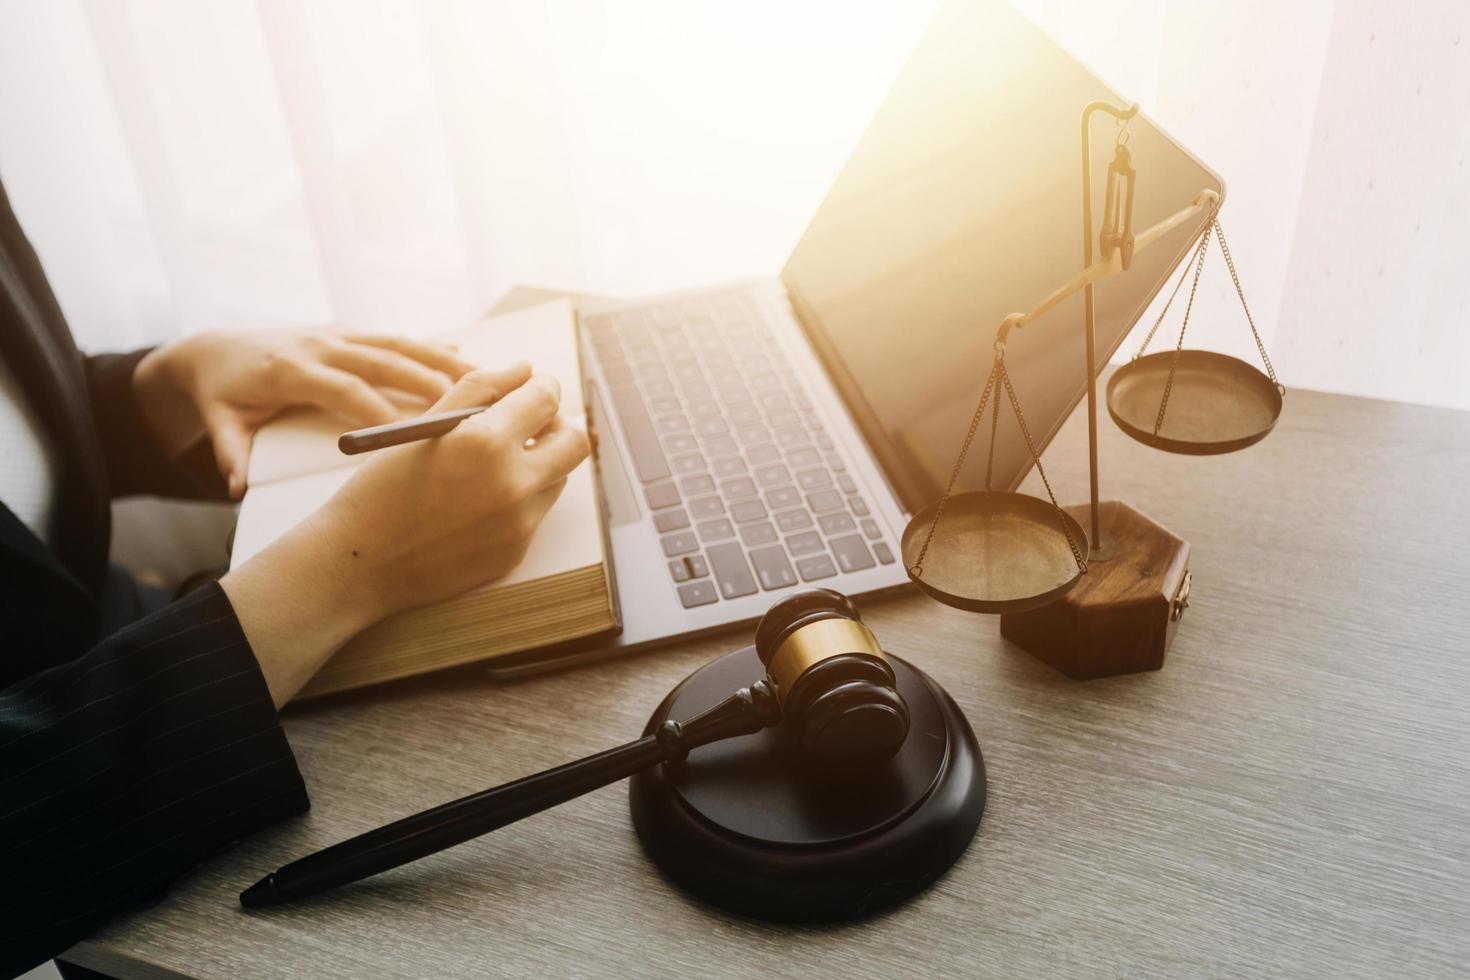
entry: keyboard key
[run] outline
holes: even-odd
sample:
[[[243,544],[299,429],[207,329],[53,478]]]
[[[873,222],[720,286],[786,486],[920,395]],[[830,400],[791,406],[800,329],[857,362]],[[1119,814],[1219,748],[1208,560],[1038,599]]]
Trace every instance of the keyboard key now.
[[[849,474],[845,472],[839,472],[837,476],[837,482],[839,487],[843,493],[850,494],[855,493],[857,489],[855,482]]]
[[[786,540],[786,544],[793,555],[798,556],[825,551],[821,536],[815,531],[807,531],[791,535]]]
[[[661,433],[670,434],[690,431],[690,423],[688,418],[681,414],[660,416],[656,421],[656,426]]]
[[[768,547],[754,549],[749,553],[762,587],[769,590],[795,585],[797,579],[796,574],[787,558],[783,548],[779,544]]]
[[[852,517],[844,511],[826,514],[819,516],[818,522],[824,533],[829,536],[855,530],[856,526]]]
[[[713,583],[708,581],[700,581],[678,586],[678,592],[681,603],[684,608],[692,608],[709,604],[716,602],[718,597]]]
[[[807,500],[808,504],[813,511],[819,513],[843,508],[843,497],[835,491],[829,490],[821,490],[808,495]]]
[[[677,397],[670,395],[650,398],[648,403],[651,410],[655,415],[673,414],[679,412],[682,406],[680,401]]]
[[[696,424],[696,429],[700,434],[708,436],[728,433],[729,427],[722,417],[700,418]]]
[[[771,437],[769,432],[764,425],[758,422],[750,422],[737,425],[735,429],[735,436],[741,443],[746,445],[769,441]]]
[[[791,466],[798,469],[806,468],[819,465],[822,459],[821,454],[807,444],[788,451],[787,458]]]
[[[661,539],[663,550],[667,557],[671,558],[699,550],[699,545],[694,533],[685,531],[669,535]]]
[[[715,492],[715,485],[713,479],[707,474],[698,475],[682,478],[679,483],[686,495],[693,496]],[[677,502],[677,493],[674,501]]]
[[[673,466],[675,472],[682,475],[688,475],[702,472],[708,467],[704,458],[700,453],[692,453],[674,457]]]
[[[738,453],[738,444],[726,434],[704,437],[703,448],[710,457],[716,457]]]
[[[870,513],[865,501],[860,497],[856,496],[848,497],[848,503],[853,513],[861,517],[866,516]]]
[[[825,457],[827,465],[831,470],[839,472],[846,470],[846,466],[845,462],[840,455],[834,454],[829,454]]]
[[[701,578],[707,576],[709,573],[708,565],[702,555],[696,554],[683,556],[682,560],[686,565],[689,571],[691,578]]]
[[[803,507],[776,513],[775,518],[777,524],[784,533],[811,527],[813,523],[811,516]]]
[[[797,481],[804,490],[814,490],[818,488],[829,486],[832,482],[831,474],[824,468],[815,468],[798,471],[796,475]]]
[[[795,411],[788,409],[779,409],[768,413],[767,422],[772,428],[778,428],[799,425],[801,420]]]
[[[735,531],[729,520],[724,517],[700,522],[696,526],[700,539],[704,541],[722,540],[735,536]]]
[[[672,482],[653,484],[645,490],[645,495],[650,508],[655,510],[679,504],[681,498],[678,490]]]
[[[758,484],[764,487],[789,483],[791,479],[790,473],[784,465],[777,463],[757,468],[755,475]]]
[[[670,473],[665,457],[658,441],[657,434],[638,390],[630,384],[612,384],[610,388],[611,398],[623,428],[629,452],[632,456],[635,470],[641,482],[648,483],[669,477]]]
[[[683,582],[689,580],[690,576],[690,571],[683,558],[677,558],[668,562],[668,566],[672,577],[675,582]]]
[[[877,539],[883,537],[878,524],[870,518],[861,520],[861,528],[865,536],[870,539]]]
[[[755,593],[757,589],[756,582],[751,572],[741,545],[735,542],[726,542],[712,545],[706,551],[721,595],[727,600]]]
[[[641,386],[650,396],[669,394],[673,392],[673,386],[671,382],[665,379],[660,378],[644,380]]]
[[[781,459],[781,454],[779,449],[774,443],[766,442],[752,445],[747,448],[745,454],[749,463],[754,466],[777,462]]]
[[[690,523],[689,517],[683,508],[675,508],[658,511],[654,515],[655,528],[661,533],[673,531],[688,527]]]
[[[711,399],[701,399],[690,403],[689,412],[692,417],[699,419],[718,417],[722,411],[719,403]]]
[[[873,544],[873,549],[880,562],[886,565],[894,562],[894,555],[889,545],[884,542],[880,541]]]
[[[723,501],[717,496],[712,495],[691,499],[688,504],[689,510],[696,520],[720,516],[726,511]]]
[[[761,521],[761,522],[742,525],[739,529],[740,537],[748,547],[770,544],[779,540],[775,529],[769,522]]]
[[[776,390],[768,390],[760,393],[757,399],[761,405],[769,412],[774,412],[788,409],[792,406],[790,399],[784,391]]]
[[[807,442],[807,434],[805,429],[800,426],[795,426],[776,430],[774,434],[777,442],[783,448],[788,449],[797,447]]]
[[[765,518],[767,514],[766,508],[759,499],[747,499],[732,503],[730,508],[731,514],[737,523],[746,523]]]
[[[845,572],[851,572],[874,567],[875,563],[873,558],[861,536],[854,534],[832,539],[829,543],[840,567]]]
[[[749,403],[732,405],[726,409],[726,417],[733,423],[739,424],[759,421],[761,417],[758,409]]]
[[[766,492],[766,499],[772,510],[780,510],[801,504],[801,493],[792,486],[774,488]]]
[[[673,455],[681,454],[696,451],[699,447],[698,441],[692,434],[682,433],[665,437],[664,444],[666,450]]]
[[[816,442],[819,448],[825,451],[831,451],[835,448],[831,439],[825,433],[816,435]]]
[[[717,478],[725,478],[743,475],[747,472],[745,462],[739,455],[720,457],[714,461],[713,472]]]
[[[728,499],[736,500],[757,495],[757,488],[753,480],[748,477],[738,477],[723,481],[720,485],[722,494]]]
[[[821,554],[797,560],[796,567],[803,581],[812,581],[836,575],[837,570],[831,558],[825,554]]]

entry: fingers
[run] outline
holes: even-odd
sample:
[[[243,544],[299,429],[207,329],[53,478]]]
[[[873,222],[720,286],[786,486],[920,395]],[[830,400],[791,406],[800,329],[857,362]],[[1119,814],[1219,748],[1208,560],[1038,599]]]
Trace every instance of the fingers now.
[[[528,362],[522,361],[501,369],[478,369],[464,375],[432,408],[434,412],[494,404],[507,394],[523,385],[531,376],[531,367]]]
[[[542,473],[546,482],[561,481],[588,456],[590,448],[586,432],[557,415],[546,428],[536,436],[536,441],[526,451],[532,462]]]
[[[322,360],[325,364],[353,373],[375,386],[395,388],[421,397],[432,402],[442,397],[450,388],[452,380],[450,375],[394,351],[353,342],[330,345],[322,354]]]
[[[474,365],[458,357],[451,349],[398,337],[371,335],[354,335],[343,338],[353,343],[389,350],[412,359],[432,369],[445,374],[455,382],[475,369]]]
[[[248,463],[253,442],[253,432],[237,414],[227,410],[221,410],[206,416],[205,422],[219,470],[226,482],[230,500],[239,500],[245,493]]]
[[[288,401],[312,404],[332,412],[358,425],[366,426],[386,423],[397,418],[397,413],[387,399],[359,376],[340,369],[320,364],[313,363],[301,365],[289,382]]]
[[[564,478],[555,481],[525,500],[520,506],[520,511],[532,533],[539,527],[548,512],[565,488],[566,481]]]
[[[556,414],[560,404],[560,386],[554,377],[547,375],[533,375],[524,383],[505,394],[486,411],[468,420],[464,424],[490,429],[504,436],[509,444],[518,445],[535,436],[546,428]]]

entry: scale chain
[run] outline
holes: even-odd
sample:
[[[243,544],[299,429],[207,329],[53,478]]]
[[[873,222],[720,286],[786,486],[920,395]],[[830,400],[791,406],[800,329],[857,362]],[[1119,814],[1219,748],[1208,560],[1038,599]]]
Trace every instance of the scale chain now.
[[[946,487],[936,507],[935,515],[919,553],[909,570],[915,578],[922,578],[923,563],[946,504],[949,499],[985,410],[986,405],[995,386],[998,371],[1003,370],[1003,351],[998,350],[993,365]]]
[[[1160,404],[1154,428],[1155,436],[1161,430],[1175,377],[1179,359],[1193,306],[1204,265],[1208,244],[1212,231],[1216,226],[1216,220],[1212,214],[1210,223],[1206,227],[1199,244],[1197,262],[1178,340]]]
[[[1217,217],[1214,217],[1213,224],[1220,247],[1244,310],[1255,342],[1270,379],[1284,395],[1284,389],[1278,380],[1257,329],[1245,298],[1242,286],[1233,261],[1230,250]]]
[[[1201,260],[1200,252],[1197,247],[1195,253],[1191,260],[1182,267],[1174,288],[1155,321],[1132,359],[1136,361],[1143,356],[1166,317],[1184,282],[1189,277],[1191,269]]]
[[[1080,573],[1086,573],[1088,565],[1070,531],[1065,518],[1065,513],[1060,506],[1051,487],[1018,401],[1008,374],[1002,362],[999,366],[1003,386],[1017,419],[1021,431],[1053,507],[1057,512],[1060,524]]]

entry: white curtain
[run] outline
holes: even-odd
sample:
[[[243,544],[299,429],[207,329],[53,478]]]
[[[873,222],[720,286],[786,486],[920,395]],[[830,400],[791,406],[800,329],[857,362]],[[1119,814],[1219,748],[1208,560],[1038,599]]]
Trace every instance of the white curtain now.
[[[84,347],[124,348],[210,327],[330,321],[423,334],[465,321],[515,282],[630,295],[776,271],[935,7],[935,0],[704,3],[691,0],[460,2],[453,0],[0,0],[0,172]],[[1223,221],[1264,338],[1286,383],[1470,408],[1470,169],[1470,4],[1247,0],[1236,4],[1020,0],[1022,9],[1227,178]],[[1200,344],[1255,357],[1219,254],[1212,255],[1191,333]]]

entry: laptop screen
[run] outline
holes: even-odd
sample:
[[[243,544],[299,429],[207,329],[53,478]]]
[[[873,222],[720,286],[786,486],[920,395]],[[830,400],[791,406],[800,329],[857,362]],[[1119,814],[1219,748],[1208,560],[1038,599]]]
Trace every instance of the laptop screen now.
[[[1093,99],[1128,104],[1002,1],[954,0],[944,4],[839,175],[783,270],[782,279],[804,327],[907,510],[916,511],[936,497],[946,482],[993,362],[995,332],[1007,314],[1028,311],[1083,268],[1080,113]],[[1044,447],[1086,392],[1083,300],[1079,293],[1009,337],[1007,367],[1038,448]],[[1222,181],[1140,114],[1126,128],[1136,179],[1132,227],[1138,232],[1188,206],[1203,188],[1223,193]],[[1206,220],[1200,214],[1134,256],[1130,271],[1104,280],[1095,287],[1098,365],[1104,365],[1188,250]],[[1013,490],[1033,465],[1009,405],[1002,407],[993,487]],[[1108,164],[1113,157],[1120,129],[1111,115],[1092,115],[1093,234],[1100,226]],[[957,490],[984,489],[988,422],[963,470]]]

